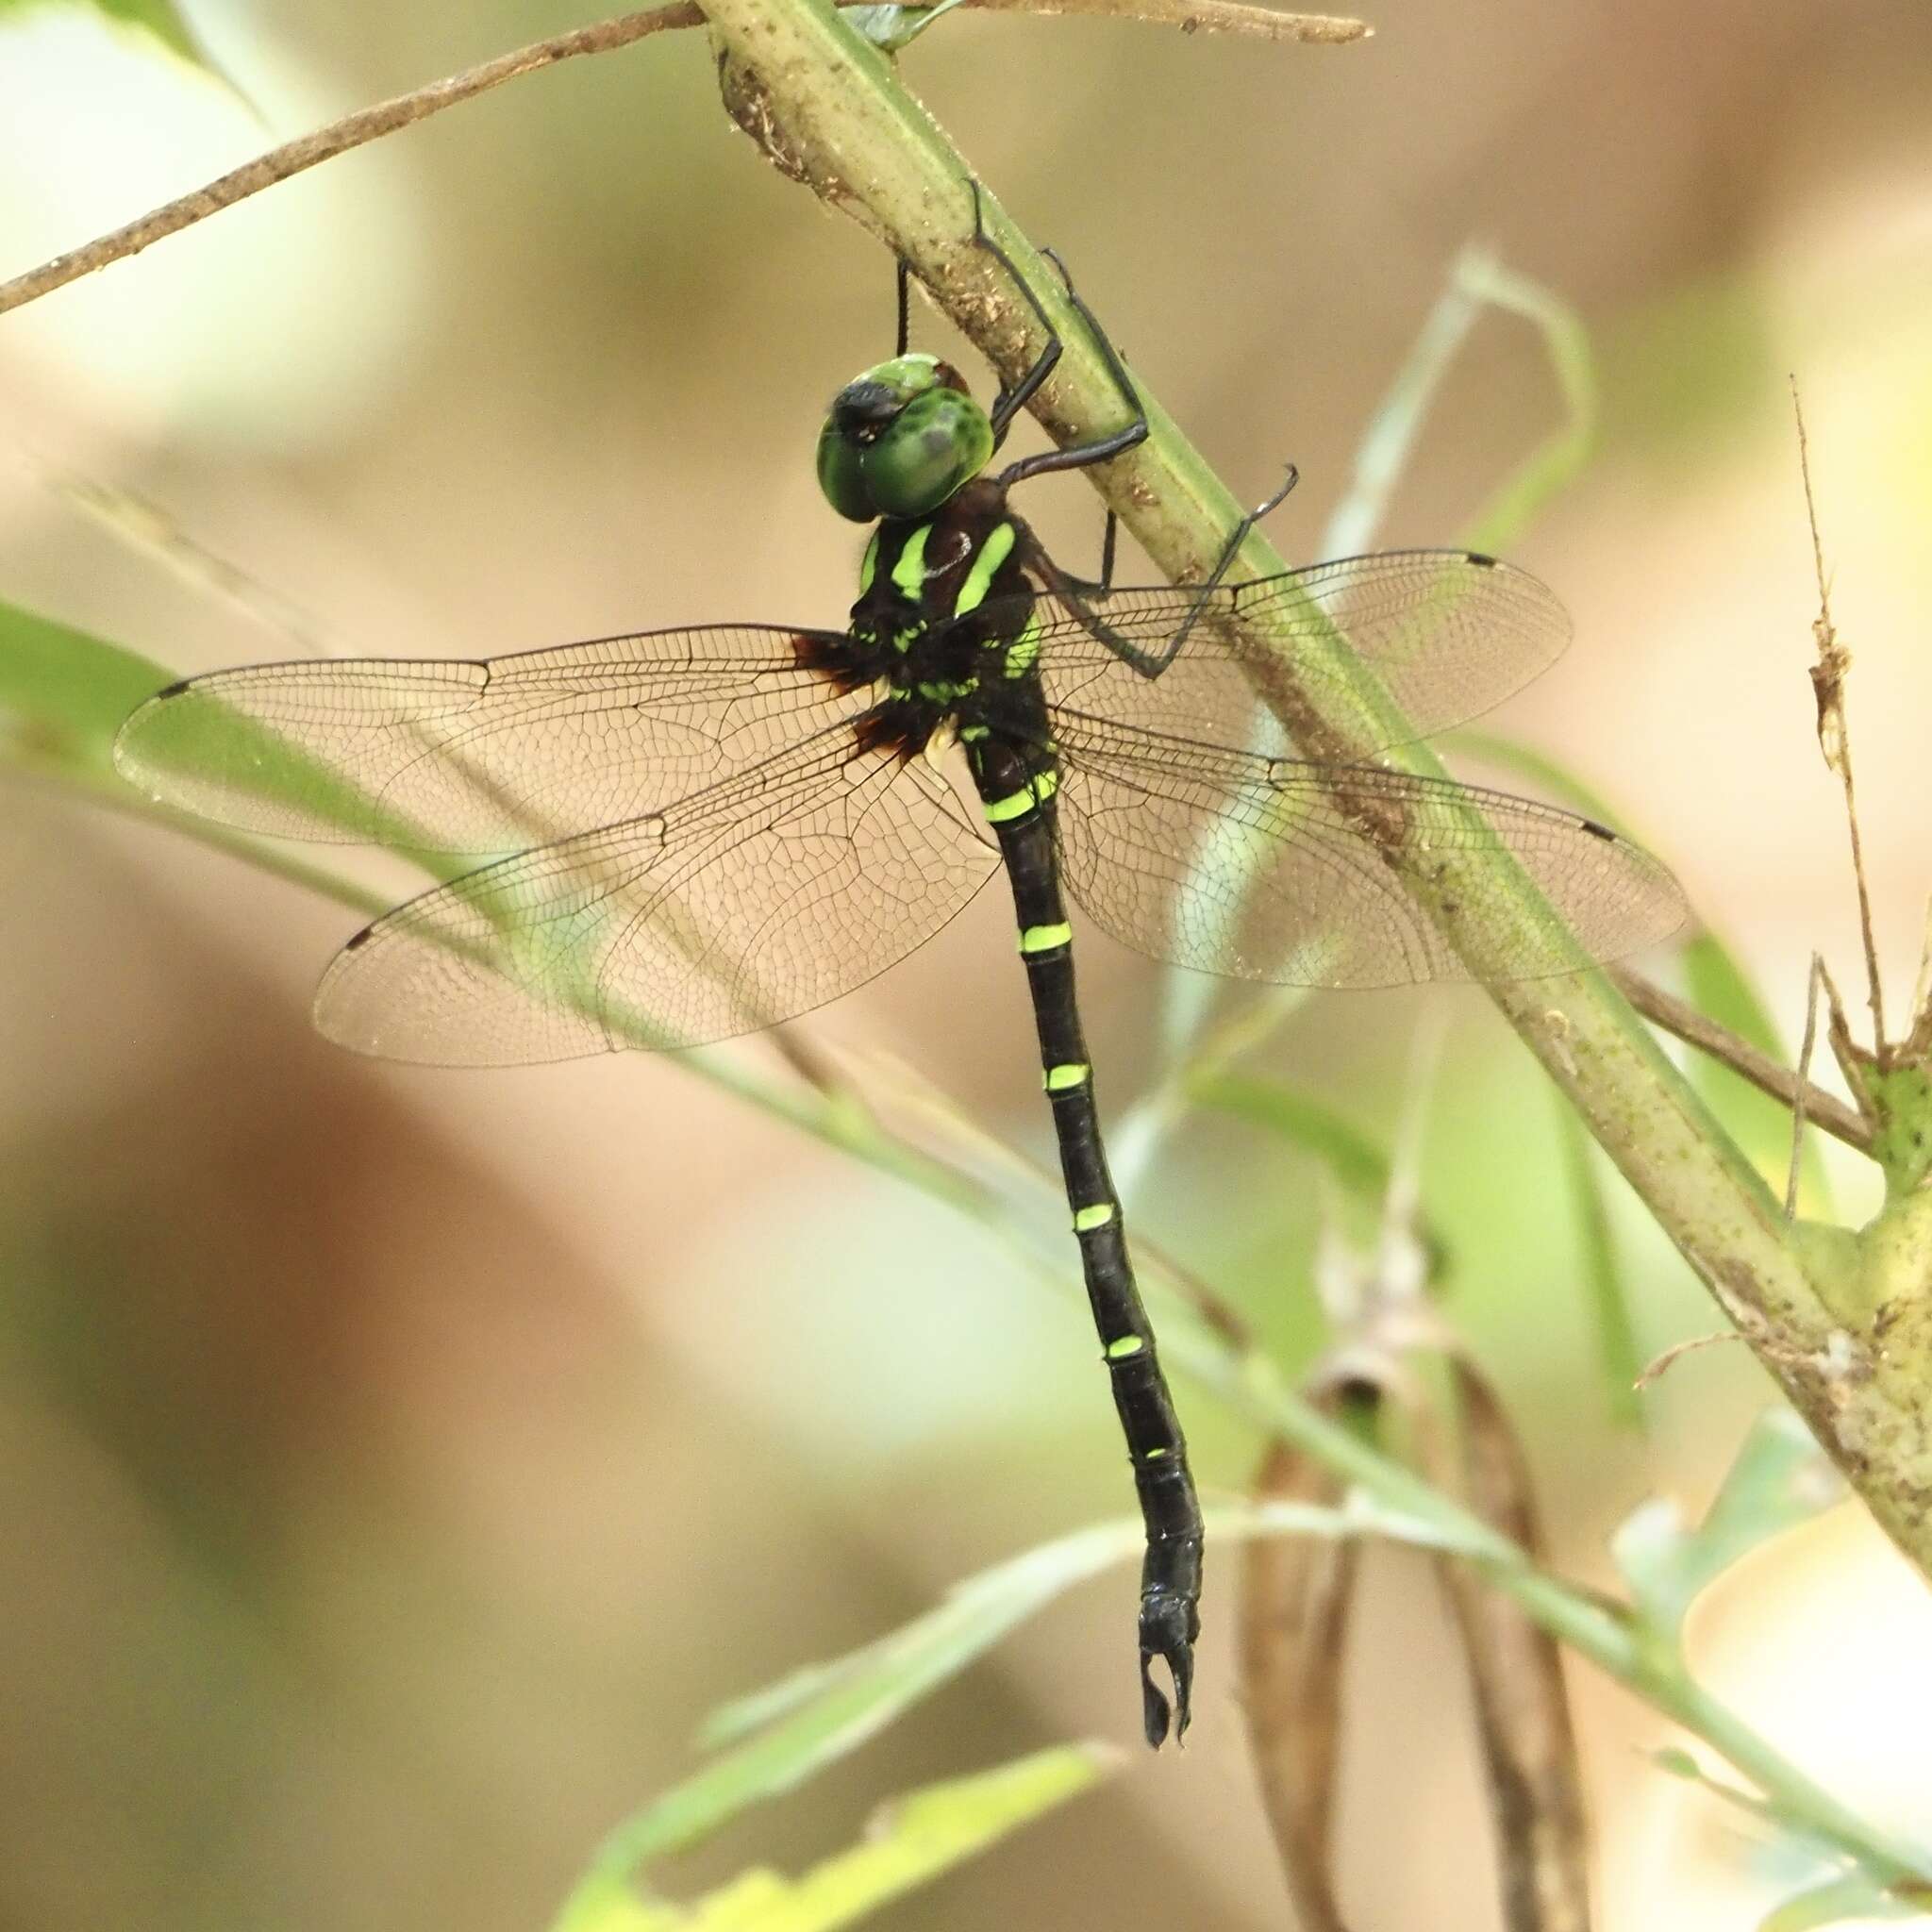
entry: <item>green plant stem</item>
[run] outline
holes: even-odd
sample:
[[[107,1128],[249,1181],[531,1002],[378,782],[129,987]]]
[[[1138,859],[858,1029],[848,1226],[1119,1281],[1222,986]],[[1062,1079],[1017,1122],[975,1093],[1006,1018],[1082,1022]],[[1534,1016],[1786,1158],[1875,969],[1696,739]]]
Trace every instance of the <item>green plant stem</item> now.
[[[1572,940],[1574,974],[1527,983],[1496,977],[1517,942],[1561,943],[1565,928],[1470,807],[1467,821],[1424,855],[1397,833],[1383,854],[1561,1090],[1901,1547],[1932,1574],[1932,1399],[1874,1346],[1843,1374],[1840,1326],[1819,1296],[1775,1198],[1634,1012]],[[860,221],[911,265],[953,319],[1008,379],[1043,345],[1043,334],[970,241],[968,167],[875,50],[858,39],[822,0],[708,0],[706,9],[729,57],[727,97],[786,170]],[[1175,582],[1202,577],[1240,511],[1233,498],[1143,387],[1149,441],[1090,477],[1159,567]],[[1430,776],[1441,770],[1337,635],[1307,647],[1324,675],[1313,686],[1280,669],[1291,698],[1290,728],[1321,760],[1393,763]],[[989,195],[986,225],[1044,298],[1066,350],[1035,411],[1064,442],[1117,425],[1121,406],[1099,356],[1058,294],[1058,280]],[[1241,565],[1259,575],[1286,568],[1257,530],[1241,547]]]
[[[1528,1554],[1350,1429],[1305,1402],[1265,1362],[1227,1360],[1210,1337],[1204,1343],[1163,1313],[1163,1345],[1171,1358],[1217,1390],[1236,1410],[1345,1475],[1379,1504],[1428,1527],[1445,1546],[1464,1552],[1492,1586],[1514,1599],[1540,1626],[1719,1753],[1756,1785],[1772,1806],[1834,1841],[1885,1879],[1932,1877],[1932,1853],[1857,1815],[1800,1771],[1729,1708],[1696,1685],[1674,1642],[1651,1631],[1624,1608],[1538,1567]]]

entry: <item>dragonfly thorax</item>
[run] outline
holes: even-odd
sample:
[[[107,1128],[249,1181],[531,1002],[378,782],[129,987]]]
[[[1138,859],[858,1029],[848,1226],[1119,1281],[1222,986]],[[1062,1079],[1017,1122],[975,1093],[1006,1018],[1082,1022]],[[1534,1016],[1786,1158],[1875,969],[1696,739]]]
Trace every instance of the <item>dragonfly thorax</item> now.
[[[867,550],[848,634],[852,657],[845,682],[871,682],[881,694],[859,733],[867,743],[891,743],[910,757],[945,728],[972,743],[991,734],[1031,741],[1041,735],[1032,617],[1035,590],[1024,566],[1033,548],[1029,532],[1007,509],[1004,491],[983,476],[962,488],[938,513],[923,519],[883,519]]]

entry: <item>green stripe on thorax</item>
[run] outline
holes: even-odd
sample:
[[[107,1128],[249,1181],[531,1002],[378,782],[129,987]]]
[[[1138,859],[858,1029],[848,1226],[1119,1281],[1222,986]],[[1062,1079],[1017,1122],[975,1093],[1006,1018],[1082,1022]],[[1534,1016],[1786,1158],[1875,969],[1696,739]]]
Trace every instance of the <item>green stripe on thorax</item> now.
[[[1002,522],[990,532],[980,545],[956,600],[954,616],[964,616],[975,608],[985,600],[994,577],[1012,551],[1018,537],[1011,522]]]
[[[917,603],[922,597],[925,576],[924,552],[934,525],[929,522],[917,526],[907,536],[891,569],[891,580],[894,587],[908,600]]]

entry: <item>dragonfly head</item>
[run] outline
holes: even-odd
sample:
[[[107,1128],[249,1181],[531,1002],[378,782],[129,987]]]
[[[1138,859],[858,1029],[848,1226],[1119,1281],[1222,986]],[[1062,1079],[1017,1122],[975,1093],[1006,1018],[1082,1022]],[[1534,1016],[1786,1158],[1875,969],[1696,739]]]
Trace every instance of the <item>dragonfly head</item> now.
[[[930,355],[908,354],[873,368],[844,387],[833,400],[818,443],[817,472],[824,493],[841,517],[867,524],[884,517],[920,517],[931,513],[981,471],[992,453],[993,434],[986,413],[967,391],[963,378],[948,364]]]

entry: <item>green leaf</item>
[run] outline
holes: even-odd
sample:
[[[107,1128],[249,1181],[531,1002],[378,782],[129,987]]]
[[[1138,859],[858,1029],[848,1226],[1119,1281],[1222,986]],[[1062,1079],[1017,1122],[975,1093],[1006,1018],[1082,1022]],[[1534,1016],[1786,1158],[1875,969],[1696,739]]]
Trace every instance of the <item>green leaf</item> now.
[[[1584,1274],[1594,1318],[1607,1407],[1615,1423],[1632,1428],[1642,1419],[1636,1385],[1642,1367],[1630,1309],[1629,1291],[1616,1251],[1605,1191],[1605,1174],[1593,1145],[1566,1097],[1552,1090],[1583,1260]]]
[[[1388,1189],[1391,1158],[1383,1146],[1333,1108],[1282,1081],[1209,1070],[1191,1075],[1185,1083],[1186,1096],[1196,1105],[1224,1112],[1266,1127],[1322,1162],[1344,1190],[1371,1206],[1379,1208]]]
[[[1357,440],[1348,491],[1329,515],[1318,553],[1325,558],[1363,553],[1373,546],[1391,492],[1406,471],[1435,395],[1481,313],[1483,305],[1472,282],[1472,272],[1490,259],[1482,251],[1465,245],[1402,364]]]
[[[1708,1055],[1693,1053],[1687,1063],[1690,1076],[1705,1101],[1781,1196],[1789,1173],[1791,1135],[1790,1111]],[[1780,1063],[1789,1063],[1787,1052],[1763,1000],[1734,955],[1713,935],[1702,931],[1684,947],[1682,955],[1687,997],[1699,1010]],[[1807,1213],[1829,1214],[1829,1190],[1819,1150],[1807,1137],[1800,1165],[1800,1201]]]
[[[816,1664],[714,1713],[700,1734],[706,1747],[737,1746],[622,1823],[601,1846],[584,1885],[621,1883],[647,1862],[691,1845],[751,1805],[785,1792],[872,1738],[936,1687],[960,1672],[1053,1598],[1112,1565],[1140,1557],[1145,1531],[1137,1518],[1096,1525],[982,1573],[955,1589],[936,1607],[885,1637],[829,1663]],[[1404,1518],[1356,1508],[1345,1512],[1292,1504],[1241,1504],[1208,1512],[1210,1537],[1218,1540],[1262,1534],[1384,1535],[1434,1545],[1425,1528]]]
[[[33,11],[58,8],[63,10],[96,14],[115,23],[143,29],[175,55],[211,73],[218,73],[196,37],[171,0],[0,0],[0,25]]]
[[[171,674],[140,656],[70,626],[0,601],[0,745],[24,761],[138,796],[114,769],[111,752],[117,732],[142,702],[175,681]],[[408,847],[408,826],[386,818],[335,771],[304,757],[253,720],[208,706],[190,706],[175,712],[165,707],[142,741],[142,753],[152,763],[222,781],[294,807],[313,820],[352,827],[365,840],[383,828],[384,842]]]
[[[1482,300],[1521,316],[1538,328],[1564,406],[1562,421],[1501,485],[1466,531],[1467,547],[1492,553],[1508,550],[1527,526],[1581,471],[1594,451],[1599,412],[1599,382],[1588,335],[1579,313],[1541,284],[1480,256],[1467,260],[1460,271],[1466,285]]]
[[[890,56],[898,53],[956,7],[961,4],[961,0],[938,0],[936,5],[879,4],[842,8],[844,21],[865,39]]]
[[[1561,763],[1534,749],[1504,736],[1482,731],[1463,730],[1443,736],[1438,742],[1443,750],[1464,755],[1524,778],[1580,812],[1623,832],[1625,828],[1619,814],[1597,793]]]
[[[1119,1753],[1100,1744],[1052,1747],[985,1773],[931,1785],[901,1797],[883,1809],[861,1843],[817,1865],[795,1881],[766,1870],[749,1871],[688,1909],[645,1904],[608,1880],[589,1885],[571,1898],[554,1932],[824,1932],[849,1924],[968,1858],[1019,1827],[1089,1790],[1119,1767]]]
[[[1762,1921],[1757,1932],[1812,1932],[1814,1928],[1857,1920],[1901,1920],[1932,1916],[1926,1903],[1914,1904],[1860,1874],[1832,1881],[1783,1902]]]
[[[0,602],[0,736],[15,750],[96,778],[112,774],[110,747],[121,724],[140,702],[171,681],[171,674],[136,654],[10,604]]]
[[[1641,1611],[1655,1629],[1675,1640],[1693,1599],[1724,1571],[1769,1539],[1805,1521],[1840,1497],[1842,1482],[1813,1438],[1791,1410],[1773,1407],[1756,1422],[1700,1526],[1688,1530],[1674,1503],[1654,1497],[1630,1515],[1612,1539],[1611,1553]]]

